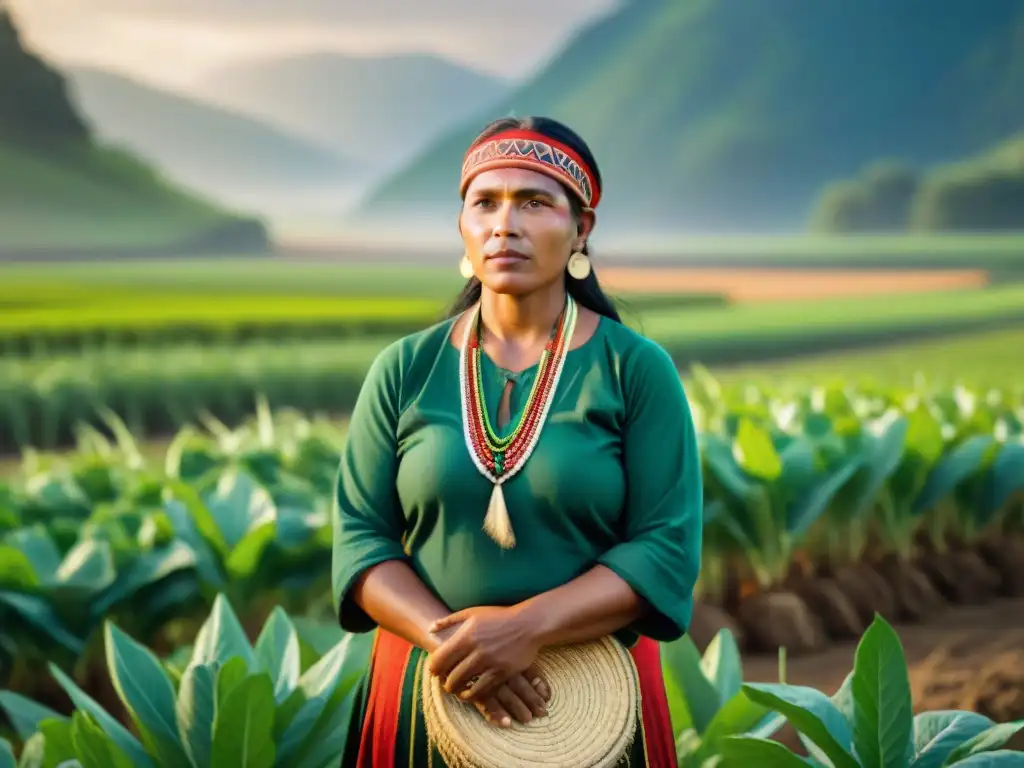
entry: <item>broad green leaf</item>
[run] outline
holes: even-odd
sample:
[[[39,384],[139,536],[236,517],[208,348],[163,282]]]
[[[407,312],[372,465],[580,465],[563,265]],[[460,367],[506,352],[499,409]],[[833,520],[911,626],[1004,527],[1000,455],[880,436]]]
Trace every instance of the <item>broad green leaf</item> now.
[[[848,483],[861,465],[862,457],[856,456],[844,461],[837,467],[822,475],[787,508],[787,532],[793,537],[802,536],[824,514],[841,488]]]
[[[907,450],[920,456],[923,461],[929,466],[938,461],[944,449],[941,423],[927,407],[923,401],[907,411],[908,427],[906,442]]]
[[[317,662],[304,672],[299,681],[299,686],[307,699],[325,694],[330,694],[340,686],[353,684],[362,674],[368,664],[372,646],[372,636],[369,632],[357,635],[349,634]]]
[[[788,436],[784,436],[788,442],[784,447],[780,447],[778,437],[776,441],[776,446],[782,465],[782,472],[777,479],[780,485],[785,489],[799,490],[807,487],[813,482],[819,473],[817,455],[814,444],[811,439],[800,436]]]
[[[258,638],[254,648],[258,668],[268,673],[274,683],[275,699],[279,704],[285,700],[296,687],[301,673],[299,640],[296,630],[282,608],[276,607],[271,613]]]
[[[164,502],[164,514],[171,523],[175,536],[193,550],[196,560],[195,568],[200,578],[208,587],[218,590],[223,589],[226,583],[220,565],[220,559],[224,556],[208,539],[204,538],[185,504],[177,499],[171,499]],[[209,525],[216,529],[211,517]],[[227,546],[221,541],[219,546]]]
[[[982,514],[988,518],[1004,506],[1013,494],[1024,489],[1024,442],[1019,441],[1007,442],[1001,450],[986,475],[982,505]]]
[[[854,716],[854,702],[852,690],[853,674],[852,670],[844,680],[841,686],[831,698],[832,702],[847,721],[852,724]]]
[[[48,719],[55,719],[62,720],[66,718],[53,710],[14,692],[5,690],[0,692],[0,708],[5,711],[12,727],[22,741],[26,741],[39,730],[39,726],[42,721]]]
[[[43,598],[32,595],[27,595],[5,590],[0,590],[0,605],[6,604],[20,615],[24,620],[43,632],[60,645],[73,653],[81,654],[85,647],[85,642],[69,630],[51,607]]]
[[[229,696],[247,677],[249,670],[243,659],[239,657],[230,658],[226,663],[219,666],[216,677],[215,685],[216,703],[217,708],[221,707]]]
[[[998,751],[974,754],[962,760],[952,764],[960,768],[1022,768],[1024,761],[1021,753],[1017,751],[1000,750]]]
[[[746,734],[766,738],[772,736],[785,723],[785,719],[761,705],[753,702],[744,694],[740,692],[722,706],[715,715],[702,736],[701,744],[696,756],[700,758],[708,758],[719,752],[723,741],[726,737]],[[757,734],[751,732],[758,728]]]
[[[153,768],[153,762],[137,739],[95,701],[77,686],[59,667],[52,663],[48,665],[50,672],[69,696],[76,708],[91,715],[103,730],[132,761],[134,768]]]
[[[877,616],[866,631],[856,649],[852,685],[854,703],[853,739],[857,755],[863,763],[882,768],[904,768],[912,751],[913,719],[911,694],[906,662],[898,635],[887,622]]]
[[[30,590],[41,585],[42,581],[26,554],[11,545],[0,545],[0,587],[4,587],[19,590]]]
[[[214,601],[211,612],[197,634],[191,664],[209,664],[215,661],[225,665],[230,658],[237,657],[244,661],[247,669],[252,670],[255,664],[255,655],[246,635],[227,599],[223,594],[218,594]]]
[[[42,524],[37,524],[11,532],[3,537],[3,544],[19,550],[30,562],[34,571],[43,582],[48,582],[59,567],[61,560],[60,551],[53,539]]]
[[[916,513],[932,509],[936,504],[953,492],[955,488],[980,469],[986,453],[995,442],[991,435],[980,435],[969,438],[954,448],[939,460],[929,474],[924,486],[914,503],[914,509]]]
[[[165,491],[169,498],[165,502],[165,509],[174,524],[181,518],[171,513],[171,505],[176,503],[182,506],[190,523],[219,557],[225,558],[229,551],[229,547],[210,509],[202,499],[195,488],[187,483],[179,481],[170,481]]]
[[[748,683],[743,686],[744,693],[753,701],[782,714],[800,732],[804,734],[827,755],[835,768],[859,768],[858,763],[851,754],[852,736],[849,725],[827,696],[819,691],[808,687],[773,684]]]
[[[213,726],[216,710],[216,670],[213,666],[198,665],[187,668],[182,677],[178,692],[176,711],[176,720],[180,741],[194,768],[212,768],[211,761]]]
[[[134,641],[111,623],[107,621],[105,637],[107,665],[116,691],[131,713],[145,741],[151,742],[151,749],[158,753],[162,763],[184,764],[187,759],[180,745],[176,720],[175,692],[171,681],[156,656],[142,645]]]
[[[756,484],[746,476],[736,461],[730,444],[718,435],[711,434],[703,436],[701,454],[707,467],[707,471],[715,477],[729,493],[737,499],[745,499],[754,491]]]
[[[132,762],[100,726],[92,716],[82,711],[75,711],[72,717],[71,735],[76,757],[84,768],[133,768]]]
[[[62,768],[72,762],[77,763],[72,734],[72,722],[69,718],[64,720],[46,720],[41,723],[42,749],[43,755],[42,768]]]
[[[905,416],[897,416],[893,413],[869,425],[869,430],[877,428],[877,434],[869,433],[864,454],[865,465],[851,482],[850,488],[849,507],[852,518],[857,519],[870,509],[887,479],[896,471],[904,454],[909,423]]]
[[[330,699],[320,720],[314,728],[311,738],[305,743],[305,748],[297,757],[295,768],[306,766],[313,768],[324,768],[338,765],[350,734],[347,727],[351,721],[352,709],[355,704],[357,693],[354,689],[346,692],[339,688]]]
[[[12,746],[6,739],[0,739],[0,768],[16,768],[16,763]]]
[[[275,761],[275,746],[273,740],[275,705],[272,682],[265,674],[247,677],[230,693],[216,714],[211,763],[218,768],[273,768]]]
[[[241,581],[250,578],[257,570],[261,559],[267,547],[273,543],[277,532],[276,522],[271,519],[249,529],[232,550],[226,561],[226,568],[231,579]]]
[[[723,706],[740,692],[742,684],[742,663],[738,647],[731,633],[726,629],[722,629],[716,635],[706,649],[701,662],[701,668],[704,675],[717,689],[719,697],[719,705]]]
[[[754,424],[750,419],[744,418],[740,422],[733,448],[734,457],[741,468],[748,474],[765,481],[772,481],[778,478],[782,472],[782,463],[769,434],[765,429]]]
[[[117,604],[146,588],[159,582],[177,572],[194,568],[196,564],[196,555],[184,542],[176,541],[165,548],[151,551],[134,560],[131,567],[121,572],[113,584],[96,602],[94,608],[94,615],[98,617],[105,615]]]
[[[760,768],[804,768],[811,763],[807,760],[795,754],[778,742],[750,737],[736,736],[725,739],[722,743],[723,761],[719,764],[720,768],[749,768],[753,766]]]
[[[955,748],[988,729],[993,723],[990,719],[979,714],[964,711],[941,710],[924,712],[914,717],[914,756],[909,768],[940,768]]]
[[[719,693],[702,672],[700,654],[689,635],[684,635],[677,640],[662,645],[662,665],[672,724],[675,736],[692,727],[702,737],[719,708]]]
[[[1024,720],[1014,722],[993,725],[981,733],[974,736],[953,750],[948,759],[947,765],[957,764],[962,765],[965,758],[991,752],[1000,748],[1024,728]]]
[[[84,595],[95,594],[113,584],[116,578],[116,573],[113,556],[108,543],[92,539],[86,539],[79,542],[68,551],[55,575],[56,580],[64,587],[73,587],[81,590]]]
[[[23,743],[22,750],[18,768],[47,768],[46,742],[44,733],[40,730]],[[51,749],[53,763],[59,758],[59,749],[55,748]],[[70,728],[70,721],[67,721],[67,727]]]
[[[279,727],[279,721],[289,716],[283,708],[278,709],[275,724],[275,741],[277,745],[277,760],[280,766],[291,766],[292,758],[308,741],[310,735],[321,718],[330,698],[328,693],[305,700],[297,696],[295,702],[302,702],[297,712],[289,720],[283,728]]]
[[[318,659],[344,639],[346,633],[339,627],[337,621],[322,621],[303,616],[290,616],[290,622],[295,628],[301,643],[305,643],[312,648]]]
[[[219,475],[213,490],[202,496],[221,531],[229,551],[235,548],[250,529],[268,519],[273,519],[274,508],[268,493],[250,473],[236,469]]]

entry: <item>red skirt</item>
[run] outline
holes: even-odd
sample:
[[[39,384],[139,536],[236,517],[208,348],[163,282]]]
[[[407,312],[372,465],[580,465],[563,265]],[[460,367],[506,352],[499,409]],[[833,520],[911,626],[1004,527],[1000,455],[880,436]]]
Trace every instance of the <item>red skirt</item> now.
[[[358,746],[353,739],[344,764],[353,768],[384,768],[426,765],[430,748],[427,744],[418,701],[418,679],[426,654],[399,637],[378,628],[373,650],[361,714],[354,719],[353,726],[359,729]],[[675,745],[662,672],[659,643],[648,638],[641,638],[630,651],[638,670],[642,701],[642,728],[645,765],[651,768],[677,768]],[[435,753],[431,763],[438,768],[444,764]]]

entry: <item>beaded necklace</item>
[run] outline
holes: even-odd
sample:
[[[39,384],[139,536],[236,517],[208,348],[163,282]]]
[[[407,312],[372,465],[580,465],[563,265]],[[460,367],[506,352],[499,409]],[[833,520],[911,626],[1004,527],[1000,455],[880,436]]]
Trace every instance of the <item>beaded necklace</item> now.
[[[534,450],[553,401],[575,327],[578,312],[576,302],[567,294],[566,304],[554,327],[539,362],[537,374],[522,415],[512,432],[500,438],[491,425],[485,402],[481,372],[480,309],[479,304],[467,325],[460,353],[460,383],[463,429],[467,447],[477,469],[494,484],[483,527],[485,532],[504,549],[515,547],[515,538],[501,486],[521,470]]]

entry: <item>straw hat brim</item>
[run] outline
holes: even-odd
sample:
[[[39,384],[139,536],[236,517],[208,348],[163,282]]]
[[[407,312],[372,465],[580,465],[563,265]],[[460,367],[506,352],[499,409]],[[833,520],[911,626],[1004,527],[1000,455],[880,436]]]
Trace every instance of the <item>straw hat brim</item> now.
[[[560,766],[566,768],[612,768],[619,765],[630,749],[636,735],[640,708],[639,678],[632,656],[620,642],[609,636],[592,642],[544,649],[535,662],[550,687],[552,696],[547,706],[548,715],[524,724],[514,720],[510,727],[501,727],[488,723],[476,707],[445,691],[439,679],[430,673],[425,664],[421,683],[423,712],[429,738],[450,768],[515,768],[519,766]]]

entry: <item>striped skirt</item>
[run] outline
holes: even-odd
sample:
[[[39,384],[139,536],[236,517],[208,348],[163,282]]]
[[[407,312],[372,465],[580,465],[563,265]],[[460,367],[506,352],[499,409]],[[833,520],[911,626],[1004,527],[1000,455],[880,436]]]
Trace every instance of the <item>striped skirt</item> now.
[[[346,768],[443,768],[447,765],[438,752],[429,746],[421,707],[419,682],[427,656],[423,651],[391,633],[377,629],[368,674],[363,679],[357,692],[350,734],[342,765]],[[662,673],[659,644],[647,638],[641,638],[630,651],[638,669],[642,702],[642,737],[635,740],[628,762],[632,768],[677,768],[675,747]]]

